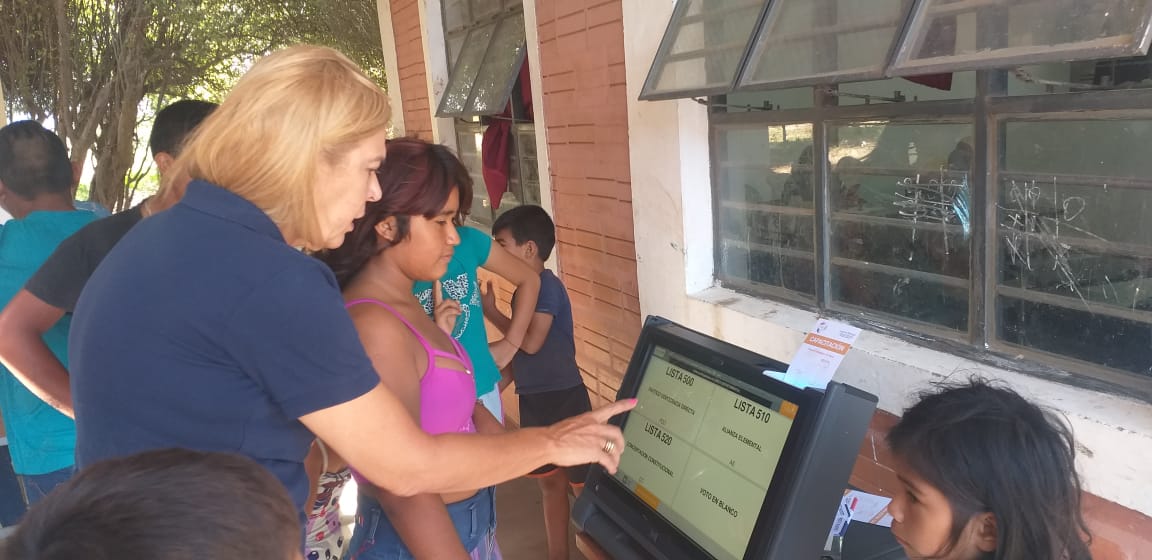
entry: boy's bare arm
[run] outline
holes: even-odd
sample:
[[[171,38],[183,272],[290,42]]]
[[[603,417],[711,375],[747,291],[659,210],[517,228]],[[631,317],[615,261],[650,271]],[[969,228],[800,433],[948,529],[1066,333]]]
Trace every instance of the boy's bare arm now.
[[[540,312],[535,312],[525,335],[523,344],[521,345],[520,350],[528,354],[536,354],[542,347],[552,326],[554,319],[552,314]]]
[[[539,273],[531,269],[524,263],[493,242],[493,246],[488,259],[482,267],[504,278],[514,285],[516,294],[511,317],[504,338],[516,348],[521,346],[533,313],[536,308],[540,287],[540,278]],[[497,360],[498,365],[506,365]]]

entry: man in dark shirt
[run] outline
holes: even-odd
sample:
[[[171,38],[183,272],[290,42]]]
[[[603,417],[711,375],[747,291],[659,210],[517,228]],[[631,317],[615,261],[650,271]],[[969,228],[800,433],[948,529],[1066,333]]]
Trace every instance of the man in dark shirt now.
[[[183,197],[187,179],[168,177],[167,184],[163,178],[178,154],[186,136],[215,109],[216,104],[202,101],[184,100],[168,105],[157,114],[149,142],[162,184],[168,187],[134,208],[91,223],[64,241],[0,313],[0,331],[6,334],[0,338],[0,361],[33,393],[64,414],[73,416],[72,401],[67,370],[48,348],[42,337],[64,314],[72,312],[89,278],[104,258],[124,235],[143,218],[171,207]]]

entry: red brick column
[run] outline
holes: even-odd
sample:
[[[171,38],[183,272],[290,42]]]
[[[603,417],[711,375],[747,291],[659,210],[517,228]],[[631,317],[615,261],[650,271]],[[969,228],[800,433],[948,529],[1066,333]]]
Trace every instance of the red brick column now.
[[[404,107],[392,107],[393,111],[403,111],[406,135],[432,141],[432,118],[428,96],[427,73],[423,43],[423,30],[421,25],[418,0],[391,0],[390,6],[396,47],[399,77],[389,77],[389,87],[399,87]]]
[[[631,195],[621,0],[536,0],[544,107],[555,218],[558,228],[558,256],[563,278],[571,296],[575,317],[578,361],[594,400],[614,398],[641,327],[638,296]]]

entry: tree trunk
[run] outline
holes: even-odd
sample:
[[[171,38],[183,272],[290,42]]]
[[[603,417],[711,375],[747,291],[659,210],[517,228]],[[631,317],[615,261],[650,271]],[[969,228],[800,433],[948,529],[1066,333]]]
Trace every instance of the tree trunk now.
[[[132,203],[125,188],[125,177],[133,164],[135,144],[134,134],[137,123],[138,107],[143,98],[142,86],[133,83],[109,109],[108,115],[97,142],[95,173],[91,187],[92,198],[115,212],[121,211],[130,207]]]
[[[57,29],[59,64],[57,69],[59,82],[59,88],[56,109],[54,113],[59,137],[70,140],[73,123],[71,114],[72,107],[73,75],[74,71],[71,46],[71,28],[68,21],[67,6],[67,0],[56,0],[53,4]]]

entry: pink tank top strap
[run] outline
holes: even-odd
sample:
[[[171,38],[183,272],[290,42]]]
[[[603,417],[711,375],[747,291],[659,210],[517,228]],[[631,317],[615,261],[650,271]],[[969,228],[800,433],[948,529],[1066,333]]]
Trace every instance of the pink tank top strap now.
[[[445,353],[434,348],[429,342],[413,324],[392,306],[380,300],[369,298],[362,298],[346,302],[345,307],[347,309],[360,304],[371,304],[386,309],[404,324],[413,334],[424,348],[430,357],[443,354]]]
[[[436,350],[410,321],[388,304],[374,299],[357,299],[346,303],[346,308],[366,302],[384,308],[401,320],[418,339],[428,355],[428,364],[420,382],[420,425],[426,432],[434,434],[450,432],[474,432],[475,428],[471,418],[477,397],[471,362],[463,348],[452,336],[448,337],[456,353]],[[463,371],[439,365],[435,362],[438,356],[452,359],[464,367]]]
[[[461,344],[453,336],[447,336],[455,352],[449,352],[436,349],[418,329],[406,318],[392,306],[382,301],[370,298],[362,298],[346,302],[345,307],[347,309],[359,304],[367,303],[381,307],[387,310],[403,323],[413,334],[425,350],[429,357],[429,368],[434,367],[435,357],[443,357],[450,358],[460,363],[471,372],[473,368],[471,361]]]

